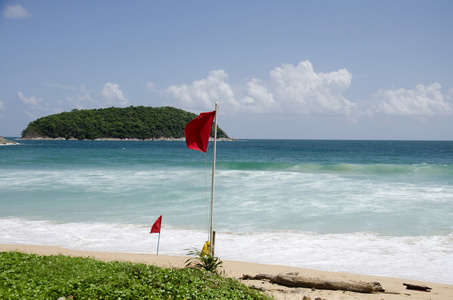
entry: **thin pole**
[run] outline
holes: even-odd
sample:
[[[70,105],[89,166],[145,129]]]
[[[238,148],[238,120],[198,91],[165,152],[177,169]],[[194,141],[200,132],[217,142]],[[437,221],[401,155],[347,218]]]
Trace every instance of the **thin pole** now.
[[[216,152],[217,127],[218,115],[218,102],[216,102],[215,105],[215,114],[214,133],[214,137],[213,158],[212,175],[211,196],[211,203],[210,224],[210,239],[211,251],[211,255],[214,256],[215,243],[213,229],[213,223],[214,201],[214,194],[215,174]]]
[[[158,242],[157,246],[157,250],[156,255],[158,255],[159,248],[160,238],[160,234],[162,233],[159,232]]]

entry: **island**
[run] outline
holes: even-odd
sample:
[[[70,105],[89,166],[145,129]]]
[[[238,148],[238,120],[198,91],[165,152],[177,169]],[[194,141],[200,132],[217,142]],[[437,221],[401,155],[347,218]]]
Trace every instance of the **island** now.
[[[64,112],[43,117],[29,123],[27,127],[22,132],[21,139],[49,139],[80,140],[184,140],[184,129],[187,123],[199,115],[184,110],[168,106],[164,107],[129,106],[131,107],[121,108],[114,107],[98,109],[74,109],[69,112]],[[217,128],[217,139],[232,140],[222,129]],[[212,138],[214,133],[212,129],[211,136]]]

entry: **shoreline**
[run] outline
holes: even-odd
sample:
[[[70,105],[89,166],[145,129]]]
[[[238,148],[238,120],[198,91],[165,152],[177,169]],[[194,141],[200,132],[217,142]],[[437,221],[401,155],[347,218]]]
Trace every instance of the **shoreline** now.
[[[286,266],[223,260],[223,269],[227,277],[240,278],[245,274],[253,276],[260,274],[267,274],[276,275],[283,272],[298,272],[300,276],[316,278],[327,280],[350,281],[379,282],[386,291],[372,294],[368,294],[343,291],[324,290],[301,288],[292,288],[270,283],[264,280],[240,280],[246,285],[264,289],[266,293],[279,300],[290,300],[301,299],[306,296],[312,299],[320,298],[325,300],[338,299],[368,299],[373,300],[388,299],[434,299],[443,300],[452,299],[453,293],[453,285],[396,278],[337,272],[322,271]],[[151,264],[161,267],[173,268],[182,268],[189,256],[176,256],[134,253],[100,252],[73,250],[55,246],[22,245],[0,244],[0,252],[13,251],[42,255],[62,255],[91,258],[103,261],[118,261]],[[403,283],[432,287],[431,292],[427,292],[412,290],[407,290]]]

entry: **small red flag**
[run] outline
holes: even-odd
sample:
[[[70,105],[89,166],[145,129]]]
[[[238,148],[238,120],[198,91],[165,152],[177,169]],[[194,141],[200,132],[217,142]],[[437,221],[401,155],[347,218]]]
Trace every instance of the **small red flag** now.
[[[151,228],[150,234],[153,233],[160,233],[161,228],[162,216],[162,214],[154,223]]]
[[[184,131],[186,139],[186,143],[188,148],[206,153],[212,125],[213,120],[215,115],[215,111],[210,112],[206,112],[202,113],[196,118],[190,121],[186,126]]]

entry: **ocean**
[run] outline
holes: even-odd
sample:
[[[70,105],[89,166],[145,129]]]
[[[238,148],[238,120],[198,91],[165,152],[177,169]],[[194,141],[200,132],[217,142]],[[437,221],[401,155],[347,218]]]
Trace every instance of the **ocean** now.
[[[216,233],[216,256],[223,260],[233,260],[293,266],[313,269],[385,276],[453,284],[453,141],[252,140],[218,141],[215,179],[214,226]],[[20,140],[20,145],[0,146],[0,244],[54,245],[72,249],[95,251],[144,253],[156,254],[159,234],[149,234],[152,223],[163,215],[159,254],[184,255],[193,248],[201,249],[209,234],[209,219],[212,159],[212,142],[206,154],[186,148],[185,141],[39,141]]]

